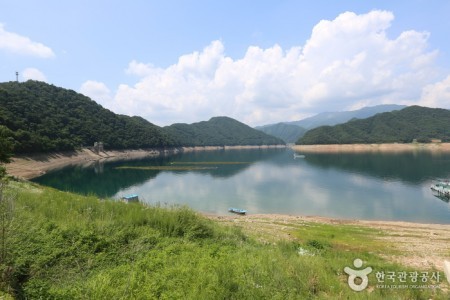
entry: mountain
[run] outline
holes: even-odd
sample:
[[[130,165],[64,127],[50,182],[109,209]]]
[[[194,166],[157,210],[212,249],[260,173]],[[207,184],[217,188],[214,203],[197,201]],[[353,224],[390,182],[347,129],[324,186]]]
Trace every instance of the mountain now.
[[[106,148],[122,149],[131,148],[163,147],[173,145],[174,141],[157,126],[140,117],[132,117],[116,114],[104,108],[89,98],[73,91],[36,81],[28,81],[23,83],[9,82],[0,84],[0,124],[9,128],[14,134],[15,144],[14,149],[16,153],[25,152],[39,152],[71,150],[84,146],[91,146],[98,141],[104,142]]]
[[[169,135],[175,139],[178,145],[189,146],[212,146],[235,145],[268,145],[285,144],[282,140],[259,131],[229,117],[214,117],[209,120],[191,124],[177,123],[163,128]]]
[[[354,111],[334,112],[328,112],[320,113],[312,117],[306,118],[302,120],[289,122],[284,122],[255,127],[255,128],[268,134],[272,135],[281,139],[288,143],[294,143],[305,134],[306,131],[320,126],[341,124],[353,119],[362,119],[370,117],[378,113],[388,112],[405,108],[407,106],[397,105],[377,105],[379,106],[367,107]]]
[[[445,109],[411,106],[401,110],[377,114],[369,118],[352,120],[346,123],[333,126],[324,126],[313,129],[309,131],[301,138],[297,142],[297,144],[342,144],[365,143],[390,143],[394,142],[409,143],[416,139],[419,142],[431,142],[432,139],[439,139],[445,142],[450,141],[450,111]]]
[[[200,145],[243,145],[278,144],[283,142],[264,134],[230,118],[214,118],[207,122],[202,122],[190,125],[176,124],[165,129],[155,125],[140,117],[132,117],[116,114],[104,108],[89,98],[74,91],[37,81],[29,81],[21,83],[13,82],[0,83],[0,128],[5,136],[0,139],[13,140],[14,153],[41,152],[72,150],[85,146],[91,146],[96,142],[103,141],[105,149],[129,149]]]
[[[294,143],[302,136],[303,136],[306,131],[307,130],[300,126],[284,123],[279,123],[275,124],[255,127],[255,129],[259,130],[265,133],[276,137],[281,139],[287,143]]]
[[[399,105],[390,104],[386,105],[380,105],[369,107],[365,107],[358,110],[351,111],[335,112],[328,112],[320,113],[312,117],[306,118],[302,120],[298,121],[288,122],[284,122],[287,124],[296,125],[304,128],[308,130],[321,126],[327,125],[331,126],[347,122],[355,118],[360,119],[364,119],[372,116],[379,113],[388,112],[405,108],[407,106]]]

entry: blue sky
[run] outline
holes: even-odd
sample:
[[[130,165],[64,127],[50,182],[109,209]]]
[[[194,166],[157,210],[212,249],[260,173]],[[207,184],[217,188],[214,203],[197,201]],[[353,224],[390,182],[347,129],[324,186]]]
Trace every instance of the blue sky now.
[[[0,1],[0,82],[14,80],[16,71],[20,71],[20,80],[34,79],[82,92],[112,111],[129,115],[139,115],[158,125],[206,120],[213,116],[227,115],[253,126],[276,122],[297,120],[323,111],[339,111],[386,103],[411,104],[450,108],[450,1],[359,1],[142,1],[86,0],[72,1],[15,1]]]

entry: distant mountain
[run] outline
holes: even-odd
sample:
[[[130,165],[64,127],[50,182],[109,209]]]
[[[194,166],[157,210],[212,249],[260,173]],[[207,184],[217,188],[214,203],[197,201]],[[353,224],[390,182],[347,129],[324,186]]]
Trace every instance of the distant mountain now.
[[[302,136],[303,136],[306,131],[303,127],[298,126],[284,123],[279,123],[275,124],[255,127],[255,129],[259,130],[265,133],[276,137],[281,139],[287,143],[294,143]]]
[[[91,146],[96,142],[103,141],[105,149],[124,149],[153,148],[179,146],[216,145],[245,145],[284,144],[278,139],[267,135],[233,119],[223,117],[213,118],[209,121],[192,124],[177,124],[164,128],[155,125],[140,117],[132,117],[116,114],[104,108],[89,98],[74,91],[54,86],[43,82],[33,81],[29,81],[21,83],[13,82],[0,83],[0,126],[7,127],[8,139],[13,139],[15,153],[60,151],[76,149],[85,146]]]
[[[254,127],[256,129],[279,138],[288,143],[294,143],[305,134],[306,131],[320,126],[329,125],[334,125],[344,123],[355,118],[362,119],[370,117],[378,113],[388,112],[405,108],[407,106],[399,105],[377,105],[379,106],[367,107],[355,111],[333,112],[328,112],[320,113],[312,117],[306,118],[302,120],[289,122],[284,122]]]
[[[365,143],[390,143],[394,142],[409,143],[416,139],[419,142],[429,142],[433,139],[439,139],[445,142],[450,141],[450,111],[445,109],[411,106],[401,110],[377,114],[369,118],[352,120],[346,123],[333,126],[324,126],[313,129],[307,132],[303,137],[298,140],[297,144],[342,144]]]
[[[268,145],[285,144],[282,140],[259,131],[229,117],[215,117],[207,121],[190,124],[179,123],[164,127],[163,130],[176,140],[177,144],[185,146],[211,146],[234,145]]]
[[[360,119],[364,119],[372,116],[378,113],[388,112],[405,108],[407,106],[401,105],[387,104],[389,105],[380,105],[369,107],[365,107],[358,110],[351,111],[335,112],[328,112],[320,113],[312,117],[306,118],[302,120],[298,121],[288,122],[284,122],[287,124],[296,125],[304,128],[308,130],[321,126],[327,125],[331,126],[347,122],[355,118]]]

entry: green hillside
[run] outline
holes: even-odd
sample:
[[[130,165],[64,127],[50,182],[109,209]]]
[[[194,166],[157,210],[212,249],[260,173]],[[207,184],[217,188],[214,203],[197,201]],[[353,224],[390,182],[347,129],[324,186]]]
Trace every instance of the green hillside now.
[[[6,83],[0,83],[0,125],[4,125],[13,132],[13,137],[16,141],[14,149],[16,153],[25,152],[41,152],[67,150],[71,150],[84,146],[91,146],[97,141],[103,141],[106,147],[115,149],[132,148],[160,147],[173,145],[174,141],[170,138],[157,126],[139,117],[132,117],[116,114],[104,108],[87,97],[71,90],[61,88],[41,82],[33,81],[28,81],[23,83],[10,82]]]
[[[23,83],[12,82],[0,83],[0,114],[1,140],[12,139],[15,153],[43,152],[73,150],[82,147],[91,146],[96,142],[103,141],[105,149],[123,149],[154,148],[176,146],[219,145],[246,145],[279,144],[283,142],[251,128],[246,125],[229,118],[214,118],[207,122],[196,123],[191,125],[183,124],[178,124],[163,128],[155,125],[140,117],[132,117],[116,114],[103,107],[87,97],[74,91],[35,81],[28,81]]]
[[[184,124],[180,123],[167,126],[163,128],[179,145],[188,146],[212,146],[235,145],[264,145],[285,144],[282,140],[266,134],[248,126],[231,118],[225,117],[214,117],[209,120],[191,124]]]
[[[282,123],[277,123],[277,124],[255,127],[255,129],[259,130],[267,134],[277,137],[281,139],[287,143],[294,143],[302,136],[303,136],[306,131],[307,130],[299,126],[290,124]]]
[[[229,224],[208,219],[187,208],[152,205],[127,204],[105,199],[101,201],[94,196],[82,196],[24,182],[0,181],[0,211],[2,218],[0,225],[0,299],[231,299],[448,299],[448,289],[441,277],[441,288],[405,289],[389,289],[375,288],[377,280],[375,271],[369,274],[370,288],[358,293],[351,290],[343,270],[357,257],[367,261],[374,270],[389,270],[393,272],[431,272],[432,269],[413,268],[389,262],[386,258],[398,252],[391,240],[380,240],[378,236],[391,237],[387,231],[346,224],[330,224],[301,220],[277,225],[265,218],[259,223],[230,220]],[[255,224],[262,228],[279,228],[283,234],[276,230],[255,230]],[[246,224],[252,224],[253,230],[240,229]],[[404,284],[415,284],[410,279]],[[426,284],[440,284],[430,281]]]
[[[297,142],[297,144],[342,144],[365,143],[391,143],[395,142],[404,143],[409,143],[415,140],[419,142],[431,142],[432,139],[439,139],[445,142],[450,141],[450,111],[445,109],[411,106],[398,111],[387,112],[378,114],[370,118],[353,120],[346,123],[334,126],[324,126],[313,129],[309,131],[301,138]]]

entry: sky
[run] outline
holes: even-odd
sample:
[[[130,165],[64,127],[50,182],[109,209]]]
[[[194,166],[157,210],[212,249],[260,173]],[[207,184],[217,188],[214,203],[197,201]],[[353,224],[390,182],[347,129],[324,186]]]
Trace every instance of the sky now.
[[[450,108],[450,0],[373,1],[351,0],[330,1],[279,0],[275,1],[197,0],[160,1],[144,0],[122,1],[114,0],[40,1],[0,0],[0,82],[13,81],[19,71],[19,81],[38,80],[82,93],[116,113],[141,116],[158,126],[203,121],[215,116],[228,116],[252,126],[302,119],[320,112],[354,110],[362,107],[383,104],[400,104]]]

